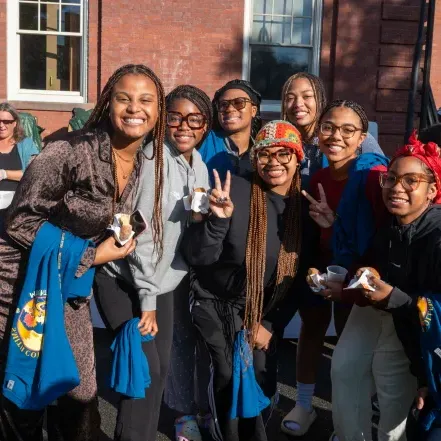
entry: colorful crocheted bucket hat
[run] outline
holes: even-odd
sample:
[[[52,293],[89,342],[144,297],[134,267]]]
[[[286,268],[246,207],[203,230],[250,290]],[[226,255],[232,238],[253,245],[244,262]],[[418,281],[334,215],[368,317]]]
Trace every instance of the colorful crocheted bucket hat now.
[[[281,120],[275,120],[264,125],[258,133],[255,139],[255,143],[251,151],[251,157],[254,158],[255,151],[263,148],[276,147],[284,147],[293,150],[299,163],[304,157],[304,155],[301,136],[298,130],[291,123]]]

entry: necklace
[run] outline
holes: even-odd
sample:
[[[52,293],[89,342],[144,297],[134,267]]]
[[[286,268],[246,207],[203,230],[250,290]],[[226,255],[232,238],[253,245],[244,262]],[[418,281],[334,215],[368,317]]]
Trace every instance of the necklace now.
[[[131,159],[126,159],[121,156],[116,149],[113,149],[113,150],[118,157],[120,159],[125,162],[129,163],[134,162],[134,157]]]
[[[114,157],[117,161],[122,171],[123,176],[122,176],[124,180],[128,179],[129,176],[132,170],[131,169],[127,172],[125,171],[121,161],[119,160],[122,159],[127,162],[131,162],[133,166],[135,160],[134,158],[131,160],[125,160],[118,155],[115,150],[116,149],[113,149]]]

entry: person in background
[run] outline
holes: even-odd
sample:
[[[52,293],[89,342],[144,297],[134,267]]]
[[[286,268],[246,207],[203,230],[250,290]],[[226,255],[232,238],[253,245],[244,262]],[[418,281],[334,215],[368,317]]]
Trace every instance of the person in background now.
[[[252,167],[249,154],[254,139],[261,127],[260,107],[261,101],[261,96],[248,81],[236,79],[228,82],[216,92],[212,101],[214,110],[213,129],[209,134],[199,150],[203,160],[206,164],[211,177],[212,170],[216,168],[222,181],[225,179],[228,169],[233,175],[244,176],[252,172]]]
[[[210,197],[211,214],[202,222],[192,223],[185,232],[182,247],[186,259],[193,269],[192,290],[195,301],[191,312],[196,327],[207,345],[210,354],[213,374],[210,395],[211,410],[216,422],[214,437],[226,441],[266,441],[265,423],[261,412],[252,418],[230,417],[229,413],[233,398],[232,382],[233,344],[239,331],[244,328],[250,332],[250,344],[254,351],[254,367],[257,381],[268,398],[276,394],[277,374],[277,340],[282,337],[284,328],[296,310],[296,295],[291,295],[292,283],[299,278],[303,280],[306,273],[303,268],[298,269],[304,257],[300,255],[301,237],[300,177],[297,166],[303,157],[300,134],[292,125],[283,121],[272,121],[261,129],[250,152],[254,171],[248,178],[233,176],[228,172],[223,187],[218,173],[214,170],[215,186]]]
[[[307,287],[302,295],[299,313],[302,320],[296,360],[297,399],[295,408],[289,414],[291,421],[289,433],[294,436],[303,436],[317,417],[312,405],[312,400],[314,393],[318,367],[326,332],[330,324],[333,311],[337,337],[341,334],[351,309],[346,305],[335,304],[333,309],[331,303],[325,301],[319,296],[314,296]],[[327,159],[319,147],[319,118],[326,106],[326,93],[324,85],[321,79],[315,75],[304,72],[300,72],[291,76],[286,82],[282,90],[282,107],[281,118],[290,121],[302,134],[305,157],[300,166],[302,181],[302,189],[309,191],[311,177],[319,170],[328,165]],[[381,148],[372,136],[367,132],[357,147],[356,154],[373,152],[383,154]]]
[[[161,215],[163,226],[163,251],[161,255],[155,246],[154,231],[149,225],[146,231],[138,236],[136,252],[126,259],[111,263],[99,271],[95,278],[95,292],[98,307],[106,327],[115,335],[129,319],[140,317],[139,329],[143,335],[150,334],[156,338],[142,343],[143,349],[149,363],[151,384],[145,391],[145,398],[136,399],[122,395],[119,405],[114,439],[136,441],[155,440],[163,394],[170,362],[170,356],[173,340],[175,344],[175,356],[172,367],[172,406],[188,416],[177,421],[177,435],[183,439],[200,439],[195,413],[194,385],[190,372],[194,371],[194,343],[191,325],[187,319],[189,312],[189,292],[188,267],[179,251],[180,240],[191,214],[185,209],[184,198],[192,194],[195,188],[204,188],[208,190],[209,182],[207,169],[196,149],[206,136],[211,126],[212,116],[210,101],[203,91],[193,86],[183,85],[173,90],[166,98],[166,142],[164,146],[163,168],[164,172],[164,202]],[[139,210],[146,219],[151,219],[155,212],[155,163],[146,159],[143,165],[139,187],[134,199],[132,210]],[[143,155],[150,159],[154,153],[154,145],[150,143],[144,148]],[[174,313],[177,313],[176,334],[174,338]]]
[[[126,65],[116,70],[108,80],[84,129],[66,140],[49,143],[31,163],[19,184],[5,220],[6,233],[0,236],[0,324],[1,354],[4,359],[10,332],[10,327],[25,274],[25,265],[34,240],[42,224],[48,222],[77,236],[95,242],[96,246],[89,247],[83,255],[76,273],[81,277],[92,265],[98,266],[113,260],[124,258],[134,250],[135,242],[130,240],[122,247],[118,246],[114,237],[108,237],[107,227],[112,221],[115,213],[130,211],[133,192],[137,185],[141,162],[140,148],[147,138],[153,139],[155,159],[156,190],[162,190],[162,151],[165,122],[165,106],[163,90],[159,78],[144,65]],[[90,296],[82,301],[68,301],[65,307],[65,327],[80,375],[80,384],[65,396],[59,398],[54,406],[48,406],[47,422],[49,439],[68,441],[98,441],[100,433],[92,323],[89,306]],[[43,439],[44,411],[22,410],[2,396],[0,412],[0,432],[2,439],[31,441]],[[160,213],[162,204],[160,198],[155,201],[155,209]],[[155,230],[161,221],[156,217],[152,221]],[[156,245],[161,247],[161,235],[156,235]]]
[[[25,137],[17,110],[6,101],[0,104],[0,231],[3,227],[3,222],[6,210],[12,201],[14,194],[26,168],[34,156],[38,155],[39,151],[32,139]]]

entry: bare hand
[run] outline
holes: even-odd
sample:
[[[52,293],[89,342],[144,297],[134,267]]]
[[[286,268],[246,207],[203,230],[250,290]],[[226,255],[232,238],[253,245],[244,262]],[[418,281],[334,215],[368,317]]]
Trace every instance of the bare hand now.
[[[255,348],[261,350],[265,351],[268,350],[271,338],[272,338],[272,333],[268,331],[265,327],[260,324],[259,323],[255,342]]]
[[[316,294],[320,295],[326,299],[332,301],[340,301],[342,296],[343,282],[323,281],[322,284],[328,288],[320,291]]]
[[[320,200],[316,201],[310,194],[303,190],[301,192],[308,200],[310,202],[309,213],[311,217],[320,227],[324,228],[328,228],[332,226],[336,218],[335,213],[331,209],[327,203],[326,196],[322,185],[318,183],[318,188],[320,196]]]
[[[135,250],[136,244],[135,240],[131,239],[123,246],[118,246],[115,238],[112,236],[105,240],[97,247],[96,252],[94,263],[95,266],[100,265],[116,260],[124,258]]]
[[[149,334],[154,337],[158,332],[158,327],[156,319],[156,311],[142,311],[140,322],[138,326],[142,336]]]
[[[210,205],[210,209],[213,215],[219,218],[230,218],[234,210],[234,206],[230,198],[231,174],[229,170],[227,173],[225,183],[222,189],[222,187],[218,172],[214,168],[213,173],[215,181],[215,188],[211,192],[209,199]]]
[[[415,399],[416,408],[419,410],[422,410],[424,406],[425,399],[428,395],[428,389],[427,387],[423,387],[417,390],[417,396]]]
[[[380,302],[384,300],[392,293],[393,287],[381,280],[371,275],[368,279],[371,286],[375,287],[375,291],[362,290],[364,297],[374,304]]]

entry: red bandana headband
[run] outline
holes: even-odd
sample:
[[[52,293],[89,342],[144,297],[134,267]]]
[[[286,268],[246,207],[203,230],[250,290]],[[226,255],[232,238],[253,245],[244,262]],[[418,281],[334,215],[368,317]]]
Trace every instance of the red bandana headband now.
[[[431,142],[424,144],[416,138],[416,130],[414,130],[407,144],[396,151],[390,163],[389,167],[397,158],[405,156],[411,156],[416,158],[423,162],[433,173],[435,177],[437,189],[437,193],[434,199],[434,203],[441,203],[441,164],[440,149],[436,143]]]

